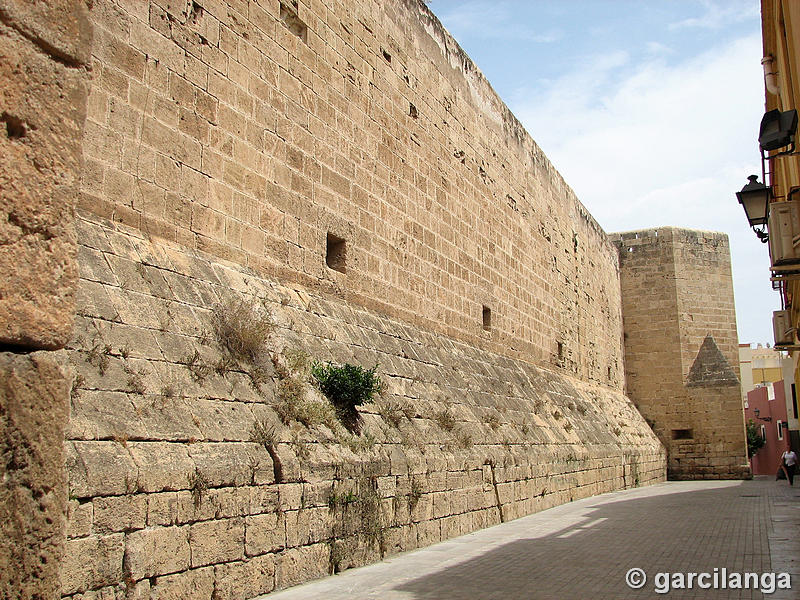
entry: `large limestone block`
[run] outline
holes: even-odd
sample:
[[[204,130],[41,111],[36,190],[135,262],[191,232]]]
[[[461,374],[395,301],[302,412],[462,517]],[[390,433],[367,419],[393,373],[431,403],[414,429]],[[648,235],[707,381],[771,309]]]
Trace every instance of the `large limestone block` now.
[[[266,513],[245,518],[245,547],[247,556],[261,555],[270,552],[277,552],[284,549],[286,545],[286,536],[284,518],[277,513]]]
[[[125,550],[125,563],[131,577],[135,580],[187,570],[190,566],[191,556],[188,527],[156,527],[133,532],[127,535]]]
[[[0,353],[0,505],[0,598],[52,598],[58,589],[58,564],[63,552],[67,496],[64,469],[63,434],[68,415],[69,385],[63,373],[49,353],[39,352],[27,355]]]
[[[78,498],[84,498],[108,495],[121,495],[131,493],[137,489],[137,469],[128,449],[120,443],[112,441],[86,442],[77,441],[65,443],[66,456],[65,460],[70,494]]]
[[[275,558],[271,555],[255,557],[245,562],[234,562],[215,566],[216,591],[215,600],[248,600],[262,594],[269,593],[274,588]]]
[[[124,535],[120,533],[108,536],[92,536],[75,540],[69,540],[66,544],[65,555],[61,570],[61,578],[62,594],[71,594],[114,584],[121,580],[123,572]]]
[[[0,24],[0,157],[0,268],[0,342],[29,348],[52,349],[63,347],[71,332],[77,279],[76,252],[73,217],[81,160],[81,140],[86,100],[85,72],[50,59],[17,32]],[[1,0],[0,15],[5,11],[29,13],[33,24],[37,12],[47,12],[48,2],[10,2]]]
[[[330,548],[325,542],[308,546],[288,550],[276,556],[276,588],[284,588],[327,575],[329,571]]]
[[[191,526],[190,540],[192,555],[192,567],[204,566],[217,563],[244,559],[245,528],[243,519],[234,518],[196,523]]]
[[[151,589],[152,597],[161,600],[183,600],[189,598],[196,600],[211,600],[214,593],[214,567],[207,567],[202,569],[196,569],[156,578],[155,584]]]

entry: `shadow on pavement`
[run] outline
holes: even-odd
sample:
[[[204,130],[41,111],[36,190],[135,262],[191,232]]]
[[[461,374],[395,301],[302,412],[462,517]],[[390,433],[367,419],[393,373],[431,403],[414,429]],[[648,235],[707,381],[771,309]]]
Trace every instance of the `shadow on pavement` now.
[[[770,486],[755,482],[743,482],[738,486],[627,500],[595,506],[582,523],[543,537],[518,540],[501,546],[478,557],[398,586],[394,590],[408,592],[420,600],[446,599],[451,600],[543,600],[645,598],[770,598],[757,590],[700,590],[696,584],[692,590],[673,590],[667,594],[656,594],[654,578],[658,572],[713,572],[715,568],[740,573],[770,571],[769,534]],[[642,590],[633,590],[625,584],[626,572],[634,567],[643,569],[649,575]]]

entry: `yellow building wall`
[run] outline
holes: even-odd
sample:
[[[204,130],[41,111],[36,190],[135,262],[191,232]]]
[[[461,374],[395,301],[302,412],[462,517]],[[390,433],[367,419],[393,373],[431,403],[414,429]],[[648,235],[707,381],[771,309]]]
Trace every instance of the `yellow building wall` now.
[[[777,367],[775,368],[752,368],[753,384],[765,383],[781,381],[783,379],[781,367]]]
[[[762,0],[762,28],[764,57],[773,57],[773,66],[779,88],[777,95],[765,90],[766,101],[765,106],[766,110],[779,109],[783,111],[800,108],[798,101],[800,97],[800,76],[798,76],[798,57],[800,57],[800,3],[795,0]],[[785,201],[789,193],[796,189],[800,190],[800,155],[796,154],[769,158],[769,183],[773,188],[776,201]],[[791,309],[793,325],[797,328],[800,320],[800,281],[788,281],[786,285],[785,299],[786,307]],[[800,195],[796,194],[792,199],[800,199]],[[799,376],[796,370],[795,377]]]

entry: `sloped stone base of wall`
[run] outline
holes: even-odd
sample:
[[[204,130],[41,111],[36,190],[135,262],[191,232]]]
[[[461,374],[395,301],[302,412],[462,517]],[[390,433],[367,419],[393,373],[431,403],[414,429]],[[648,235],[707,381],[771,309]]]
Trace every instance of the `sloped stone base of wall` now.
[[[69,597],[248,598],[525,515],[582,497],[665,480],[664,448],[628,399],[618,391],[597,386],[417,329],[336,299],[324,298],[260,279],[239,266],[212,261],[198,253],[145,239],[139,232],[103,221],[78,219],[80,274],[77,327],[66,359],[74,375],[70,418],[65,445],[70,498],[62,594]],[[361,430],[354,435],[337,426],[277,418],[287,397],[321,398],[306,377],[308,360],[377,366],[387,388],[377,402],[361,406]],[[232,362],[214,335],[213,314],[232,299],[252,298],[275,322],[257,365]]]

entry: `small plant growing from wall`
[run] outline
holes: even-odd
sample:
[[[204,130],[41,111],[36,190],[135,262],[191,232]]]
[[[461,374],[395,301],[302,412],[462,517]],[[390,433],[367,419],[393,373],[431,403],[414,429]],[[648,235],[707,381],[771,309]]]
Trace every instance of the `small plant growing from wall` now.
[[[410,421],[414,416],[415,412],[412,405],[407,400],[390,399],[386,399],[376,403],[376,410],[384,420],[396,428],[399,427],[404,417]]]
[[[267,342],[270,335],[276,328],[271,314],[263,301],[252,298],[233,297],[226,300],[215,307],[212,313],[212,326],[216,340],[227,356],[216,366],[221,375],[238,365],[244,364],[248,366],[247,371],[253,385],[257,389],[269,378],[264,366]]]
[[[355,503],[358,499],[358,496],[352,491],[348,491],[340,494],[331,493],[328,499],[328,505],[331,509]]]
[[[95,344],[87,353],[86,357],[86,361],[97,368],[100,375],[104,376],[109,366],[110,359],[109,359],[112,349],[110,345]]]
[[[203,384],[212,371],[212,367],[204,363],[197,349],[195,349],[193,353],[185,357],[183,361],[190,373],[193,380],[199,384]]]
[[[349,554],[356,550],[355,546],[362,540],[376,548],[382,557],[386,551],[386,518],[378,490],[376,478],[364,475],[358,478],[349,490],[332,492],[328,500],[329,509],[335,514],[333,535],[330,541],[331,547],[336,549],[337,554],[331,565],[337,571]]]
[[[278,401],[274,408],[282,422],[287,425],[292,421],[296,421],[308,427],[324,424],[333,429],[337,417],[336,410],[327,400],[316,400],[308,398],[307,384],[302,380],[302,375],[298,375],[281,365],[276,356],[272,358],[279,378],[276,388],[276,393]]]
[[[448,407],[439,411],[434,415],[434,419],[438,426],[443,430],[449,432],[454,430],[456,423],[456,419]]]
[[[82,374],[78,373],[73,380],[71,388],[70,395],[71,399],[76,399],[80,397],[81,389],[85,385],[86,379]]]
[[[232,358],[252,364],[259,362],[269,336],[275,328],[271,315],[262,304],[254,299],[230,298],[214,308],[212,315],[212,322],[215,334],[219,342],[229,353]]]
[[[466,430],[462,429],[455,433],[456,440],[460,448],[465,450],[473,446],[473,441],[471,436]]]
[[[257,443],[264,447],[266,449],[274,448],[277,440],[277,433],[275,425],[271,423],[266,419],[263,419],[254,421],[250,434],[250,441]]]
[[[321,391],[331,402],[335,408],[340,421],[348,430],[357,432],[359,428],[359,416],[356,407],[371,401],[376,394],[380,394],[384,388],[383,380],[376,373],[378,365],[368,369],[352,364],[335,365],[330,362],[326,364],[314,362],[311,367],[311,374],[319,385]]]
[[[485,416],[484,421],[493,431],[497,431],[501,424],[500,418],[496,413],[492,412]]]

